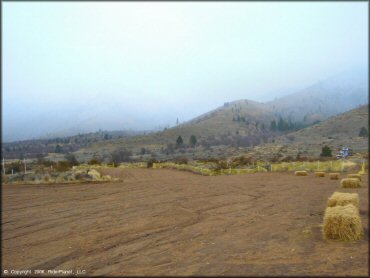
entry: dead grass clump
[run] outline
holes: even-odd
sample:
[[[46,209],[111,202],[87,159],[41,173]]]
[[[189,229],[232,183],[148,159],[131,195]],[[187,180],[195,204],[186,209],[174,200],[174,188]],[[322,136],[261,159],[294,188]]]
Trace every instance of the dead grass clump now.
[[[342,188],[356,188],[361,187],[361,181],[356,178],[346,178],[342,179],[340,183]]]
[[[329,173],[329,178],[332,180],[338,180],[340,175],[340,173]]]
[[[357,178],[360,182],[362,180],[361,177],[361,175],[359,174],[349,174],[348,173],[347,178]]]
[[[356,240],[361,239],[362,235],[363,235],[361,219],[357,208],[351,204],[343,206],[327,207],[325,211],[323,229],[323,234],[324,238],[329,239],[352,240]]]
[[[329,197],[327,205],[328,205],[328,207],[340,206],[344,206],[350,204],[354,205],[357,208],[359,208],[359,195],[356,193],[350,193],[334,192],[331,197]]]
[[[94,169],[90,169],[92,170],[89,170],[87,174],[93,178],[95,180],[99,180],[101,178],[101,174],[97,171]]]
[[[325,177],[325,172],[315,172],[315,177]]]
[[[294,175],[295,173],[295,176],[308,176],[308,172],[306,171],[295,171]]]

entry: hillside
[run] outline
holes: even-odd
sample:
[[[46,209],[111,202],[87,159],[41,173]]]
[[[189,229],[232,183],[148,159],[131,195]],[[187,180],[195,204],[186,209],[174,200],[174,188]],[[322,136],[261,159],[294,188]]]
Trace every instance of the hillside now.
[[[309,127],[275,138],[273,143],[264,144],[256,147],[251,151],[247,153],[250,156],[270,159],[277,156],[282,157],[290,156],[295,159],[299,152],[301,156],[319,156],[321,152],[321,148],[325,145],[330,147],[334,156],[342,146],[346,146],[350,148],[355,152],[368,153],[368,137],[360,137],[359,133],[363,126],[369,131],[368,121],[369,111],[369,105],[364,105],[360,107],[330,118],[324,121]]]
[[[302,90],[297,92],[266,103],[265,106],[276,115],[280,115],[284,117],[289,118],[295,121],[301,121],[305,123],[310,123],[319,120],[323,120],[327,118],[352,109],[364,104],[368,103],[368,75],[366,70],[358,70],[346,71],[329,78],[318,82]]]

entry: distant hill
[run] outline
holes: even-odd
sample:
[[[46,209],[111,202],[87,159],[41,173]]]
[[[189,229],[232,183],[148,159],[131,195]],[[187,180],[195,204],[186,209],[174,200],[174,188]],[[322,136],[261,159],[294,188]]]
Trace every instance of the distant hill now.
[[[71,101],[55,106],[30,106],[26,103],[20,104],[14,108],[6,106],[3,112],[3,127],[2,138],[3,142],[42,137],[48,133],[54,136],[71,136],[76,134],[93,132],[99,129],[110,130],[134,129],[139,130],[158,130],[159,126],[163,127],[173,123],[177,116],[178,111],[192,111],[191,106],[180,103],[168,105],[167,109],[158,110],[154,100],[148,100],[136,105],[130,96],[135,94],[130,91],[118,91],[107,94],[101,93],[93,94],[82,103]],[[304,125],[308,125],[318,120],[323,120],[329,117],[349,110],[361,105],[368,103],[368,83],[367,79],[368,73],[367,69],[350,70],[311,85],[306,88],[269,102],[259,103],[248,100],[235,101],[231,103],[239,106],[240,117],[244,117],[246,121],[269,125],[273,119],[278,120],[280,116],[293,122],[300,122]],[[237,116],[237,112],[230,107],[222,106],[187,123],[194,126],[188,125],[189,129],[194,128],[196,133],[200,136],[209,136],[226,134],[236,132],[236,128],[248,134],[257,132],[250,127],[246,128],[242,123],[229,122],[233,115]],[[188,134],[188,127],[184,126],[184,134]],[[25,113],[32,110],[31,114]],[[19,117],[14,117],[15,112]],[[283,93],[277,92],[278,96]],[[246,93],[249,88],[245,88]]]
[[[295,159],[298,154],[301,156],[312,156],[316,157],[320,155],[323,146],[327,145],[332,149],[333,157],[340,148],[345,146],[351,148],[355,152],[368,152],[368,147],[369,137],[359,137],[360,129],[364,127],[369,131],[368,121],[369,113],[369,105],[364,105],[349,111],[330,118],[324,121],[301,130],[280,136],[275,138],[273,143],[263,144],[248,152],[248,155],[251,156],[268,159],[278,156],[285,157],[289,156]]]
[[[290,95],[266,103],[265,106],[269,109],[276,115],[280,115],[284,117],[289,118],[295,121],[312,122],[319,120],[323,120],[329,117],[349,110],[368,103],[368,75],[366,70],[358,70],[345,71],[322,81],[320,81],[305,89]]]

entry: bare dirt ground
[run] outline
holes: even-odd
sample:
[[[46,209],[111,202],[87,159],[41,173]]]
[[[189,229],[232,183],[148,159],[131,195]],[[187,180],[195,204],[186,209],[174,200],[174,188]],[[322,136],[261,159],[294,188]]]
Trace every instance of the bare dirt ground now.
[[[261,173],[233,176],[219,176],[207,177],[179,171],[162,169],[108,169],[103,173],[123,178],[123,182],[118,183],[51,185],[3,185],[2,208],[2,269],[40,269],[85,270],[87,275],[253,275],[368,275],[368,176],[364,177],[363,187],[358,189],[339,189],[339,180],[331,180],[327,177],[319,178],[313,176],[297,177],[291,173]],[[359,192],[361,204],[360,212],[365,235],[362,240],[355,242],[326,241],[322,238],[320,226],[328,197],[336,190],[344,192]]]

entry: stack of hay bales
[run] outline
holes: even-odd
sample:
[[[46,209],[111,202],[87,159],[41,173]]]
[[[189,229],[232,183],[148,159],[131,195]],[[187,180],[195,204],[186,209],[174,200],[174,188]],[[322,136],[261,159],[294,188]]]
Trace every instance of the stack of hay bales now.
[[[315,177],[325,177],[325,172],[316,172],[314,173]]]
[[[345,178],[341,180],[340,184],[342,188],[356,188],[361,187],[361,181],[359,179],[355,178]]]
[[[359,199],[358,194],[354,193],[355,194],[348,193],[334,192],[332,196],[328,200],[328,206],[325,211],[323,229],[323,234],[324,238],[329,239],[352,240],[358,240],[362,238],[363,232],[361,220],[359,213]]]
[[[329,178],[332,180],[338,180],[340,175],[340,173],[329,173]]]
[[[308,175],[307,171],[295,171],[295,176],[308,176]]]

